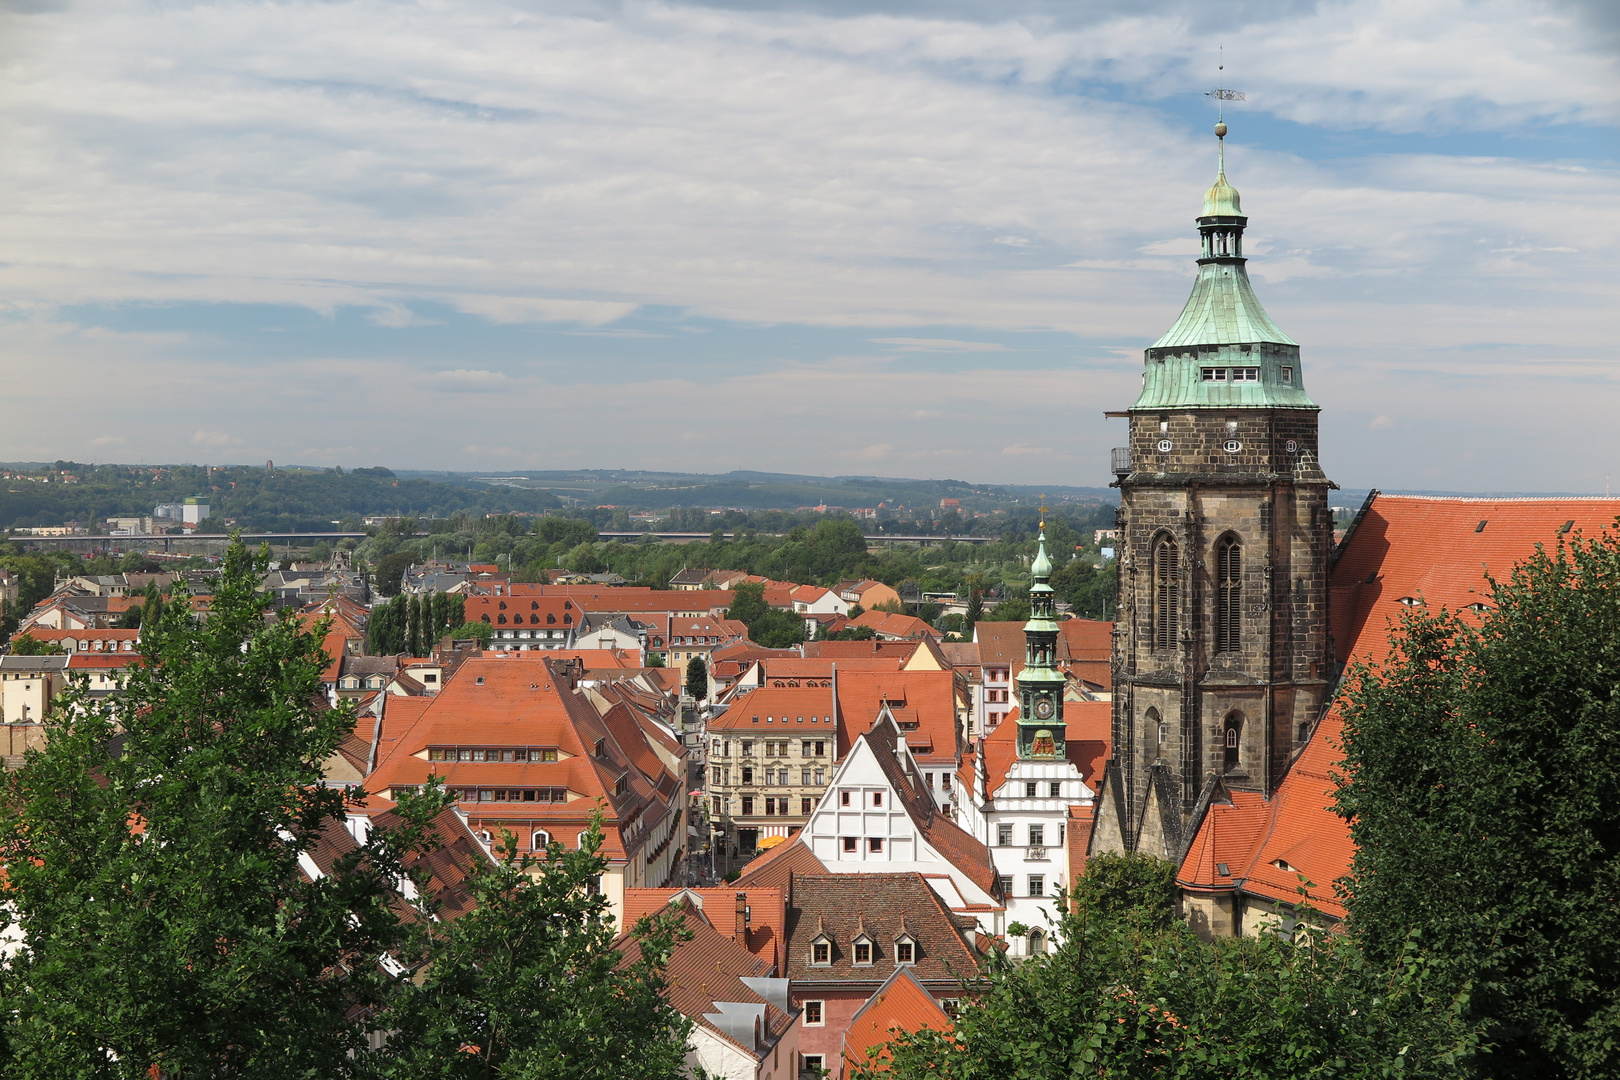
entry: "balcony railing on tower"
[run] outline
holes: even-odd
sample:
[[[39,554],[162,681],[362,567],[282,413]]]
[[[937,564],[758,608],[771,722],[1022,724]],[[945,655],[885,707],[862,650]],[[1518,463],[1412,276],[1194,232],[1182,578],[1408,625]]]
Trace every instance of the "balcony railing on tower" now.
[[[1118,447],[1111,450],[1111,470],[1117,477],[1123,477],[1132,473],[1131,449],[1127,447]]]

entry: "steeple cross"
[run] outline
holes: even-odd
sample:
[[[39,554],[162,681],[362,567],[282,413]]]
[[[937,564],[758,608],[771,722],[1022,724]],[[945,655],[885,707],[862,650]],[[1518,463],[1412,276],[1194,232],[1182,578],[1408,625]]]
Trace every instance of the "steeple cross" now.
[[[1040,515],[1040,526],[1044,531],[1045,519],[1049,509],[1046,503],[1046,495],[1043,493],[1040,497],[1041,502],[1039,507]]]

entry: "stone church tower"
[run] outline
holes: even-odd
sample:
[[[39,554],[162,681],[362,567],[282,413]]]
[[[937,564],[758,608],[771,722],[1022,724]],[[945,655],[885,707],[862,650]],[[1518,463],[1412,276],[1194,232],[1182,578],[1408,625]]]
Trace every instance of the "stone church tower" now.
[[[1221,168],[1197,219],[1203,247],[1191,296],[1173,327],[1146,350],[1142,394],[1124,415],[1129,421],[1129,447],[1114,450],[1113,468],[1122,497],[1119,515],[1120,603],[1114,649],[1113,752],[1099,813],[1094,850],[1136,849],[1179,860],[1204,809],[1221,788],[1272,795],[1322,708],[1329,684],[1328,565],[1332,536],[1328,480],[1317,463],[1318,408],[1305,390],[1299,347],[1266,315],[1247,276],[1241,243],[1247,219],[1224,173],[1224,124],[1220,124]]]

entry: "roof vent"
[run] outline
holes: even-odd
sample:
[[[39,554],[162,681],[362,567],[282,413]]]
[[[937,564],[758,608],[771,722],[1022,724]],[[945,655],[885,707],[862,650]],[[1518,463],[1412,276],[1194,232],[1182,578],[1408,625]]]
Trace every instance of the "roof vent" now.
[[[1231,876],[1228,864],[1224,862],[1216,863],[1217,874],[1227,877]]]
[[[1489,519],[1481,519],[1478,523],[1474,531],[1476,533],[1482,533],[1485,529]]]
[[[1558,531],[1559,535],[1567,534],[1573,527],[1575,520],[1571,519],[1566,521]]]

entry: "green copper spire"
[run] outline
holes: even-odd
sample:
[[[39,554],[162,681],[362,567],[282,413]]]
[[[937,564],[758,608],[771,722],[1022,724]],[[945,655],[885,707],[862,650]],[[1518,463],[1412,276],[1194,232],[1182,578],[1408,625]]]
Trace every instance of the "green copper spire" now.
[[[1132,409],[1151,410],[1194,407],[1318,408],[1305,392],[1297,344],[1272,321],[1259,301],[1248,278],[1242,244],[1247,221],[1238,191],[1229,183],[1224,170],[1224,138],[1227,130],[1224,120],[1216,125],[1219,148],[1218,176],[1205,195],[1198,220],[1202,249],[1192,293],[1176,323],[1147,350],[1143,389]]]
[[[1053,567],[1045,548],[1044,519],[1046,508],[1043,503],[1037,556],[1031,566],[1030,617],[1025,625],[1026,651],[1025,663],[1017,678],[1020,707],[1017,736],[1018,753],[1021,758],[1063,758],[1066,752],[1063,701],[1066,678],[1056,667],[1057,640],[1059,629],[1055,609],[1055,594],[1049,582]]]

